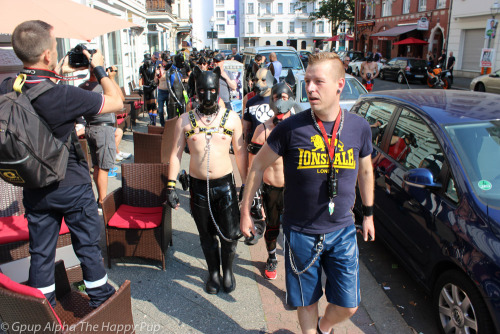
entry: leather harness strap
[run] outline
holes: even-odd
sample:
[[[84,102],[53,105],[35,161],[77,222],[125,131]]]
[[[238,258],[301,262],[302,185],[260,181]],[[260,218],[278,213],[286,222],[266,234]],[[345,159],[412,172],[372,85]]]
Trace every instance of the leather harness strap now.
[[[190,137],[195,134],[204,133],[211,134],[215,133],[219,133],[227,135],[231,138],[233,134],[233,130],[225,128],[225,125],[229,116],[230,110],[226,109],[223,115],[220,123],[218,127],[200,127],[197,122],[193,110],[190,110],[188,114],[192,129],[185,132],[186,139]]]

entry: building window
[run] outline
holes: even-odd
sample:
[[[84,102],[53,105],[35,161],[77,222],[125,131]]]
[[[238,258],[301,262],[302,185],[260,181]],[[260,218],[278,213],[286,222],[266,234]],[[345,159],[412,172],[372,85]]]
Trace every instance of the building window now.
[[[304,50],[306,49],[306,45],[307,45],[306,41],[302,41],[301,44],[301,49]]]
[[[265,22],[265,32],[267,33],[271,33],[271,22]]]
[[[265,45],[271,45],[271,42],[270,41],[266,41]]]
[[[283,46],[283,41],[279,40],[279,42],[278,40],[276,45],[279,46]]]
[[[248,22],[248,32],[249,34],[253,34],[254,32],[254,23],[252,22]]]
[[[271,13],[271,3],[264,3],[266,4],[261,4],[262,14],[262,15],[266,15],[266,14],[270,15]]]
[[[279,22],[278,21],[277,26],[278,33],[283,33],[283,22]]]
[[[216,18],[219,19],[224,19],[225,17],[225,12],[223,11],[216,11]]]
[[[290,3],[289,8],[290,9],[289,12],[290,14],[294,14],[295,12],[295,5],[294,3]]]
[[[224,0],[216,0],[216,5],[224,5]]]
[[[324,22],[320,21],[319,23],[318,21],[318,32],[320,33],[324,33]]]
[[[312,33],[315,33],[316,31],[316,23],[314,22],[312,22]]]
[[[283,14],[283,3],[278,3],[278,14]]]
[[[390,0],[383,0],[382,3],[382,17],[391,16],[392,16],[392,1]]]
[[[445,8],[446,4],[446,0],[437,0],[436,7],[438,9]]]
[[[254,14],[254,3],[248,3],[248,14]]]
[[[294,22],[290,22],[289,31],[289,32],[294,33],[295,31],[295,24]]]
[[[410,4],[411,0],[404,0],[403,3],[402,15],[403,14],[408,14],[410,11]]]
[[[219,32],[224,32],[225,30],[225,25],[223,24],[217,24],[216,26],[216,30]]]
[[[301,9],[302,13],[307,14],[308,12],[307,7],[307,3],[301,3],[301,7],[302,7]]]
[[[365,19],[371,18],[375,16],[375,4],[374,0],[367,0],[366,2]]]
[[[307,33],[307,22],[302,22],[302,31],[303,33]]]
[[[418,11],[426,11],[427,9],[427,0],[419,0],[418,7]]]

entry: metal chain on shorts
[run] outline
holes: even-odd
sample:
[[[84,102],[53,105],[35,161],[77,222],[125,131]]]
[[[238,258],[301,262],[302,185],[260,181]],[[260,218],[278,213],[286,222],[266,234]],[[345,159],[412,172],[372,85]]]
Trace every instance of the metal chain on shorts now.
[[[212,212],[210,201],[209,179],[210,147],[210,143],[212,136],[212,134],[208,133],[205,134],[206,142],[205,152],[207,152],[207,200],[209,211],[210,216],[215,227],[220,237],[227,242],[232,242],[237,240],[238,239],[233,240],[224,236],[215,220],[215,219]]]
[[[318,260],[319,256],[323,249],[323,242],[325,237],[324,233],[321,238],[320,236],[320,240],[316,245],[316,253],[314,257],[310,263],[304,269],[300,271],[296,268],[295,263],[293,259],[293,256],[290,242],[286,239],[286,235],[285,238],[285,242],[288,243],[289,251],[289,258],[291,267],[293,272],[298,276],[304,273],[305,272]]]

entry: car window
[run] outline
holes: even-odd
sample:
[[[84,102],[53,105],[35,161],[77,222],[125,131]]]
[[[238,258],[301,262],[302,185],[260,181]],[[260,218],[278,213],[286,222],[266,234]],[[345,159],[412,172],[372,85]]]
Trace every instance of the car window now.
[[[386,127],[391,118],[392,114],[396,110],[397,106],[393,104],[379,101],[372,101],[364,103],[358,110],[358,113],[362,115],[366,119],[370,125],[372,132],[372,141],[374,145],[380,147],[382,138]]]
[[[387,64],[392,66],[393,65],[396,63],[396,59],[391,59]]]
[[[278,60],[282,65],[283,70],[284,69],[295,69],[299,70],[303,69],[302,63],[297,53],[291,52],[275,52],[277,56]],[[270,52],[261,52],[262,55],[266,57],[266,64],[270,63],[269,62],[269,56]]]
[[[351,100],[357,100],[361,94],[366,93],[364,89],[360,83],[356,79],[352,78],[346,78],[346,84],[342,92],[340,97],[340,101]],[[301,90],[300,103],[309,102],[306,92],[306,86],[305,81],[301,80]]]
[[[433,174],[436,181],[438,178],[444,162],[444,156],[436,137],[427,125],[421,118],[411,111],[403,108],[399,117],[392,135],[388,153],[389,155],[408,169],[419,168],[428,168]]]
[[[449,125],[445,127],[447,133],[457,153],[460,163],[475,194],[485,203],[493,207],[500,207],[500,169],[497,167],[500,166],[500,121],[483,121],[479,122],[463,123],[455,125]]]
[[[397,66],[403,68],[407,66],[407,61],[405,60],[397,60],[396,63]]]
[[[425,67],[427,66],[427,62],[425,60],[421,59],[411,59],[410,61],[409,59],[409,64],[413,67]]]

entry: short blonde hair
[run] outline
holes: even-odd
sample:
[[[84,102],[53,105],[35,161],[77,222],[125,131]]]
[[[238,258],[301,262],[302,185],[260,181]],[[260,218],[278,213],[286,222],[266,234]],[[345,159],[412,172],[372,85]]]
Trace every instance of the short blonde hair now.
[[[334,76],[336,80],[341,78],[345,78],[345,70],[342,61],[337,53],[331,52],[321,52],[309,56],[308,61],[308,66],[314,65],[320,63],[327,61],[331,63],[334,70]]]

